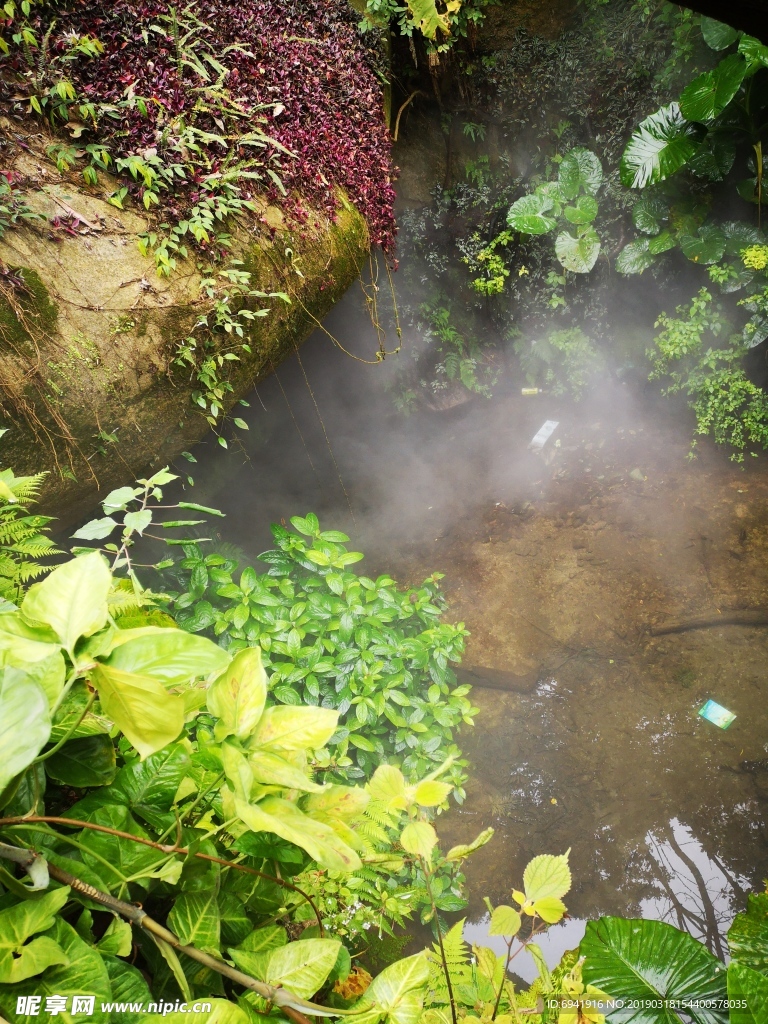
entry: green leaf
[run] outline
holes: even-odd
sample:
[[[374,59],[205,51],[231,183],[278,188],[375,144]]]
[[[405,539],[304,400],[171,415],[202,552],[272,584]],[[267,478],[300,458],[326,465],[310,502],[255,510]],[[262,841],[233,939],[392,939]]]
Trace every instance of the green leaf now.
[[[288,940],[286,929],[282,926],[272,925],[255,929],[240,943],[238,948],[256,953],[264,953],[286,944]]]
[[[168,812],[173,804],[179,786],[190,770],[191,764],[190,755],[183,743],[167,746],[142,761],[135,760],[121,768],[109,791],[109,799],[124,804],[151,824],[158,820],[158,816]]]
[[[548,196],[534,193],[520,198],[508,209],[507,222],[512,229],[526,234],[535,235],[544,234],[555,229],[557,223],[555,219],[544,215],[554,206],[553,200]]]
[[[666,230],[658,235],[650,239],[648,243],[648,253],[652,255],[659,255],[676,247],[677,241],[670,231]]]
[[[63,784],[79,788],[108,785],[114,780],[117,771],[114,744],[108,735],[98,734],[68,741],[59,752],[46,760],[45,765],[47,774]]]
[[[218,719],[216,733],[218,740],[232,734],[242,741],[255,731],[264,710],[267,693],[267,682],[259,646],[239,651],[224,671],[215,681],[208,691],[207,702],[208,711]]]
[[[271,747],[284,750],[296,751],[323,748],[337,728],[339,712],[328,708],[308,707],[276,707],[266,708],[249,743],[249,747]]]
[[[603,170],[599,159],[595,153],[583,147],[577,147],[569,152],[562,160],[559,167],[558,178],[560,189],[566,199],[573,200],[582,191],[592,197],[596,195],[603,181]]]
[[[148,1005],[153,999],[143,975],[137,968],[112,955],[108,955],[101,951],[111,987],[111,1000],[116,1003],[128,1003]],[[135,1011],[126,1010],[121,1012],[113,1009],[111,1016],[111,1024],[135,1024],[136,1016]]]
[[[59,644],[43,642],[0,631],[0,664],[4,663],[11,669],[21,670],[32,681],[37,682],[45,694],[49,705],[53,706],[59,698],[66,679],[66,668]],[[0,619],[6,627],[12,626],[10,620],[17,616],[3,615]]]
[[[70,888],[64,887],[47,893],[39,899],[25,901],[0,911],[0,984],[13,984],[42,973],[48,967],[55,964],[64,965],[68,964],[68,957],[52,936],[47,935],[32,939],[37,933],[50,931],[55,922],[57,913],[65,904],[69,896]]]
[[[211,641],[175,628],[164,628],[147,635],[139,636],[115,647],[106,662],[109,667],[158,679],[166,685],[171,686],[187,683],[194,679],[221,672],[229,663],[230,657],[224,650]]]
[[[421,806],[428,807],[438,806],[445,802],[454,788],[452,784],[443,783],[433,780],[425,780],[416,785],[414,792],[414,801]]]
[[[225,517],[225,514],[219,510],[194,503],[180,501],[177,503],[178,507],[209,514],[221,517]]]
[[[471,844],[459,844],[449,849],[446,855],[446,860],[451,861],[462,860],[489,842],[493,836],[495,830],[492,828],[487,828],[480,833]]]
[[[55,1019],[62,1024],[81,1024],[85,1018],[81,1013],[72,1015],[72,996],[85,994],[94,995],[96,1006],[111,999],[111,988],[107,971],[100,953],[90,945],[82,940],[74,929],[61,918],[57,918],[49,935],[63,950],[68,960],[67,965],[53,966],[37,977],[29,978],[14,988],[14,999],[20,995],[41,995],[43,1008],[48,996],[56,995],[65,998],[67,1009],[56,1015]]]
[[[696,151],[706,131],[700,125],[689,122],[684,118],[677,103],[672,103],[651,115],[643,121],[633,134],[621,160],[620,169],[621,181],[626,187],[641,188],[662,181],[683,167]]]
[[[601,250],[601,241],[594,228],[590,227],[576,238],[568,232],[563,232],[558,235],[555,242],[555,250],[558,260],[564,268],[576,273],[589,273],[593,268]]]
[[[728,999],[731,1005],[729,1024],[763,1024],[768,1018],[768,978],[763,974],[751,969],[739,962],[733,961],[728,965],[727,978]],[[746,1003],[746,1007],[740,1004]]]
[[[226,890],[219,892],[218,899],[221,941],[222,945],[233,946],[238,944],[245,940],[252,932],[252,923],[246,912],[243,902],[233,893]]]
[[[102,556],[97,551],[71,560],[56,568],[41,582],[31,586],[20,607],[25,619],[32,624],[44,623],[53,629],[68,652],[72,654],[79,638],[91,635],[106,625],[108,612],[107,598],[112,582],[111,574]]]
[[[129,957],[132,951],[132,933],[131,924],[115,915],[96,946],[102,954],[109,954],[122,957]]]
[[[768,47],[755,38],[750,36],[745,35],[740,39],[738,50],[745,58],[749,66],[749,73],[752,74],[761,67],[768,67]]]
[[[120,511],[125,509],[130,502],[142,492],[141,488],[133,488],[125,485],[110,492],[103,501],[102,504],[105,514],[109,514],[115,511]]]
[[[88,540],[103,539],[110,535],[118,524],[117,521],[110,517],[92,520],[76,531],[72,536],[73,539],[81,539]]]
[[[654,1007],[654,1002],[666,999],[692,1000],[686,1012],[696,1024],[727,1024],[729,1011],[695,1007],[695,1001],[726,1000],[726,967],[694,938],[663,922],[605,917],[587,924],[586,933],[579,947],[580,955],[586,957],[583,969],[583,981],[595,986],[613,997],[645,1003],[645,1008],[634,1011],[633,1024],[677,1024],[675,1011]]]
[[[413,821],[406,825],[400,837],[400,844],[406,852],[424,859],[429,863],[431,860],[432,852],[437,843],[437,835],[431,823],[420,821]]]
[[[680,112],[689,122],[708,122],[720,115],[736,95],[747,73],[747,62],[741,54],[733,54],[723,60],[716,68],[699,76],[691,82],[683,92],[680,99]]]
[[[650,243],[648,238],[641,238],[627,244],[616,260],[616,270],[623,275],[641,274],[654,263],[654,258],[650,252]]]
[[[652,190],[643,194],[632,209],[633,222],[638,231],[650,235],[657,235],[661,230],[663,221],[667,220],[669,215],[669,205],[663,196],[654,194]]]
[[[168,693],[162,683],[151,677],[131,673],[106,665],[99,665],[93,670],[92,681],[98,690],[102,708],[135,747],[143,759],[176,739],[184,726],[184,703],[182,698]]]
[[[321,867],[346,872],[357,870],[362,866],[358,855],[340,839],[331,827],[306,815],[293,803],[275,798],[268,798],[257,804],[249,804],[236,797],[235,806],[238,816],[254,832],[271,832],[307,851]]]
[[[731,956],[741,964],[768,976],[768,894],[760,893],[749,895],[746,912],[738,914],[734,919],[727,936]]]
[[[726,243],[726,236],[720,228],[711,224],[705,224],[700,228],[698,236],[684,235],[680,237],[680,247],[689,260],[705,265],[716,263],[721,259],[725,251]]]
[[[253,773],[253,777],[255,781],[264,785],[273,785],[313,793],[321,793],[325,787],[311,780],[307,771],[298,767],[279,755],[267,750],[257,750],[248,757],[248,763]]]
[[[436,0],[406,0],[407,6],[412,24],[419,29],[427,39],[435,40],[438,30],[445,35],[450,35],[450,23],[448,15],[439,13],[436,4]]]
[[[218,956],[220,949],[220,917],[217,892],[210,890],[206,892],[185,892],[178,896],[168,917],[168,924],[185,945],[193,945],[212,955]]]
[[[561,899],[554,897],[544,897],[532,902],[532,910],[544,921],[548,924],[553,924],[560,921],[566,912],[567,908]]]
[[[250,430],[248,425],[242,418],[236,417],[233,420],[234,424],[239,428],[245,430]]]
[[[564,855],[541,855],[534,858],[527,865],[524,872],[523,881],[526,898],[531,901],[535,901],[550,897],[561,898],[570,890],[572,882],[571,874],[568,862],[569,851]]]
[[[342,943],[337,940],[316,938],[294,941],[273,950],[266,956],[238,949],[230,949],[230,954],[237,966],[247,973],[252,973],[261,980],[273,985],[280,985],[302,998],[309,999],[322,987],[336,963]]]
[[[711,49],[719,51],[727,48],[739,39],[742,33],[728,25],[709,17],[703,16],[700,23],[701,32],[705,42]]]
[[[18,774],[28,767],[49,739],[51,728],[48,700],[40,686],[25,673],[11,668],[0,668],[0,794]]]
[[[491,916],[489,931],[489,935],[502,935],[510,937],[516,935],[520,929],[522,924],[520,913],[510,906],[500,905],[495,908]]]
[[[168,859],[166,854],[142,844],[107,833],[84,828],[78,839],[82,849],[83,860],[103,875],[111,888],[115,888],[123,884],[123,879],[132,876],[147,877]],[[149,835],[133,817],[126,806],[116,804],[107,804],[85,812],[77,805],[68,814],[111,829],[124,832],[146,839]]]
[[[736,139],[734,135],[711,131],[703,141],[696,153],[688,163],[688,169],[698,177],[711,181],[722,181],[729,173],[734,163],[736,155]]]
[[[595,220],[598,213],[598,205],[596,200],[590,195],[583,195],[578,197],[574,206],[565,207],[564,215],[569,222],[578,225],[583,225],[588,224]]]
[[[424,997],[429,979],[429,962],[425,951],[403,959],[389,966],[376,977],[360,1000],[353,1007],[355,1024],[372,1024],[380,1019],[381,1015],[386,1015],[387,1024],[418,1024],[422,1011]]]
[[[124,525],[127,530],[138,533],[142,535],[147,526],[152,523],[153,514],[151,509],[142,509],[134,512],[127,512],[124,518]]]

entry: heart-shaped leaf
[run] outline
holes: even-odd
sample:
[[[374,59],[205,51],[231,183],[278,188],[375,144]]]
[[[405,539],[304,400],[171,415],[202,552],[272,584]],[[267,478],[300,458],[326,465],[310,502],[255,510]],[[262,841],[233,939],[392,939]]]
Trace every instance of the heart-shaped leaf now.
[[[601,250],[601,240],[593,228],[589,226],[587,230],[575,237],[568,232],[563,232],[557,236],[555,243],[555,250],[558,260],[565,269],[577,273],[588,273],[593,269]]]
[[[705,130],[701,125],[687,121],[681,112],[678,103],[671,103],[655,112],[643,121],[633,134],[621,160],[620,169],[621,181],[626,187],[639,188],[664,180],[684,166],[695,153],[705,134]]]
[[[703,122],[711,121],[721,113],[735,97],[747,73],[747,62],[742,54],[733,54],[723,60],[716,68],[699,76],[691,82],[683,92],[680,99],[680,109],[683,116],[690,121]]]
[[[507,216],[507,222],[512,229],[525,234],[536,235],[546,234],[556,228],[556,220],[550,216],[546,216],[547,211],[551,210],[554,204],[552,198],[546,195],[534,193],[520,198],[510,207]]]

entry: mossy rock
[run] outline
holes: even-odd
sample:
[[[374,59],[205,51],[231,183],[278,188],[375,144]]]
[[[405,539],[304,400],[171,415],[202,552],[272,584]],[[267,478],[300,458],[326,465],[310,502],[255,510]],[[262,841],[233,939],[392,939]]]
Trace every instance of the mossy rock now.
[[[27,223],[8,230],[0,240],[0,265],[11,269],[11,276],[0,277],[0,426],[11,428],[3,437],[0,462],[20,473],[49,470],[41,506],[67,524],[94,506],[97,496],[167,463],[207,433],[208,425],[192,404],[191,393],[200,387],[193,373],[173,367],[176,349],[212,305],[200,295],[200,275],[192,261],[183,261],[169,279],[157,276],[154,260],[141,255],[136,240],[150,226],[143,211],[117,209],[106,201],[112,187],[88,189],[62,177],[42,154],[19,153],[13,168],[28,184],[26,202],[49,218],[75,211],[80,221],[73,234]],[[224,402],[225,412],[267,375],[306,338],[357,276],[370,244],[365,220],[342,195],[336,219],[311,211],[301,226],[290,222],[282,211],[264,203],[260,212],[232,227],[232,252],[254,275],[250,286],[263,292],[288,292],[291,303],[271,299],[269,314],[244,323],[250,353],[237,349],[238,361],[227,362],[227,377],[233,389]],[[213,354],[236,347],[224,332],[214,342]]]

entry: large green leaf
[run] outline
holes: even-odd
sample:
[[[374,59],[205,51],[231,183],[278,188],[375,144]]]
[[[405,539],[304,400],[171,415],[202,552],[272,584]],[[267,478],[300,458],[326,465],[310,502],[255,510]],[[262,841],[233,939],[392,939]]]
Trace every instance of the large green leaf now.
[[[32,938],[36,933],[49,931],[55,923],[55,915],[65,904],[69,896],[69,888],[60,888],[47,893],[38,900],[28,900],[0,911],[0,984],[12,984],[40,974],[51,965],[68,963],[68,957],[52,936],[44,935]]]
[[[680,245],[683,252],[691,261],[705,265],[710,265],[718,262],[723,256],[726,246],[726,237],[722,230],[715,225],[706,224],[701,227],[697,236],[687,235],[680,236]]]
[[[578,225],[583,225],[592,223],[595,219],[598,213],[598,205],[596,200],[590,195],[582,195],[577,198],[574,205],[566,207],[563,212],[566,219],[571,223]]]
[[[229,655],[220,647],[208,639],[188,633],[180,629],[167,628],[151,634],[138,637],[116,647],[106,662],[109,666],[128,672],[155,677],[167,685],[176,685],[223,671],[230,661]]]
[[[239,945],[239,949],[257,953],[264,953],[286,944],[288,940],[286,929],[278,924],[255,929],[248,934]]]
[[[768,977],[738,962],[732,961],[728,967],[727,976],[728,998],[731,1004],[729,1024],[764,1024],[768,1019]]]
[[[768,976],[768,893],[751,894],[748,898],[747,911],[736,915],[727,935],[729,948],[733,959],[743,965]]]
[[[561,191],[565,198],[572,200],[581,192],[593,197],[597,194],[603,180],[603,170],[599,159],[595,153],[583,147],[579,147],[570,151],[563,159],[560,164],[558,174],[558,181]]]
[[[304,814],[293,803],[275,798],[269,798],[257,804],[248,804],[241,799],[235,798],[236,813],[253,832],[271,832],[307,851],[321,867],[344,872],[358,870],[361,865],[358,855],[340,839],[331,827]]]
[[[50,741],[57,742],[67,736],[76,738],[109,733],[113,723],[98,713],[98,706],[92,706],[92,710],[85,713],[91,695],[84,680],[78,680],[71,689],[60,705],[54,716],[51,730]]]
[[[652,189],[645,192],[633,207],[632,212],[633,222],[638,231],[648,235],[656,235],[661,231],[663,223],[669,216],[669,204],[665,197],[655,193]]]
[[[429,863],[431,860],[432,852],[437,844],[438,838],[434,828],[430,823],[422,821],[413,821],[406,825],[400,837],[400,844],[406,852],[424,859]]]
[[[691,82],[683,92],[680,99],[680,111],[688,121],[707,122],[721,114],[736,95],[747,73],[747,62],[741,54],[733,54],[726,58],[715,68],[699,76]]]
[[[248,973],[252,973],[261,980],[273,985],[280,985],[302,998],[310,998],[322,987],[336,963],[341,945],[338,940],[316,938],[291,942],[273,950],[267,955],[236,949],[228,951],[238,967]]]
[[[39,684],[17,669],[0,666],[0,794],[12,779],[29,766],[49,739],[51,728],[48,701]]]
[[[212,955],[219,955],[220,941],[220,915],[217,894],[213,889],[206,892],[185,892],[178,896],[168,917],[168,925],[177,935],[185,945],[193,945]]]
[[[688,169],[697,176],[710,181],[722,181],[729,173],[734,163],[736,155],[736,137],[729,133],[722,133],[715,131],[710,131],[695,154],[688,162]]]
[[[298,767],[285,758],[268,750],[257,750],[248,757],[248,763],[252,771],[254,780],[264,785],[274,785],[311,793],[321,793],[324,787],[310,779],[308,771]]]
[[[249,743],[250,748],[267,747],[291,751],[298,751],[322,748],[334,733],[337,727],[339,712],[331,709],[315,707],[301,707],[275,706],[265,710]]]
[[[622,183],[627,187],[640,188],[664,180],[684,166],[696,151],[706,131],[701,125],[687,121],[683,116],[677,103],[672,103],[655,112],[643,121],[633,134],[621,160],[620,169]]]
[[[583,979],[613,997],[640,1001],[640,1007],[629,1014],[622,1010],[622,1024],[679,1024],[678,1014],[662,1005],[665,999],[674,999],[706,1002],[726,999],[726,968],[700,942],[663,922],[606,917],[588,924],[578,952],[585,957]],[[729,1011],[720,1009],[698,1008],[694,1005],[686,1011],[696,1024],[727,1024]]]
[[[166,855],[148,846],[106,833],[84,828],[78,840],[83,848],[82,854],[84,861],[100,873],[107,881],[111,890],[117,887],[130,876],[147,877],[166,859]],[[123,805],[108,804],[85,815],[84,820],[146,839],[150,836]]]
[[[66,785],[81,788],[109,785],[114,779],[117,771],[114,744],[108,735],[100,734],[72,740],[66,743],[59,752],[46,760],[46,770],[49,776]]]
[[[184,705],[182,697],[169,694],[162,683],[155,678],[126,672],[106,665],[99,665],[93,670],[92,681],[98,690],[102,708],[144,758],[165,746],[177,738],[183,727],[184,719]]]
[[[741,32],[724,23],[709,17],[703,16],[700,23],[701,32],[704,40],[711,49],[719,51],[727,48],[739,39]]]
[[[768,67],[768,47],[755,38],[750,36],[743,36],[739,43],[739,51],[745,58],[749,66],[749,72],[753,73],[761,67]]]
[[[53,706],[58,699],[65,684],[66,672],[64,659],[59,645],[4,632],[0,634],[0,661],[11,667],[23,670],[27,676],[39,683],[46,695],[49,705]]]
[[[529,235],[541,235],[554,230],[557,224],[556,220],[550,216],[546,216],[547,211],[552,209],[554,202],[552,198],[544,194],[534,193],[520,198],[510,206],[507,216],[507,222],[512,229]]]
[[[189,752],[182,743],[167,746],[142,761],[134,761],[124,766],[109,789],[108,796],[111,801],[126,804],[135,813],[152,823],[159,820],[157,816],[169,812],[180,784],[191,768]]]
[[[105,955],[101,953],[111,986],[111,994],[113,1003],[119,1003],[146,1006],[152,1001],[152,996],[143,975],[137,968],[113,955]],[[135,1024],[137,1011],[126,1009],[122,1011],[111,1010],[111,1024]]]
[[[82,636],[90,636],[106,625],[108,612],[107,598],[112,582],[111,572],[103,558],[97,551],[71,560],[56,568],[41,582],[31,586],[21,605],[22,614],[30,624],[40,623],[50,626],[54,631],[67,651],[72,654],[76,643]]]
[[[75,930],[61,918],[57,918],[49,935],[63,950],[67,958],[67,965],[53,966],[39,976],[29,978],[13,988],[13,1010],[15,1010],[16,997],[20,995],[37,995],[42,997],[42,1006],[45,1007],[46,997],[55,995],[66,998],[66,1009],[51,1019],[62,1024],[80,1024],[87,1019],[82,1013],[72,1014],[72,996],[86,994],[95,996],[95,1004],[98,1008],[102,1001],[109,1002],[111,995],[111,987],[106,967],[99,952],[82,940]],[[11,1012],[10,1017],[14,1023],[36,1024],[46,1018],[41,1016],[18,1015]]]
[[[601,250],[601,241],[594,228],[590,227],[575,237],[569,232],[561,232],[557,237],[555,243],[555,250],[558,260],[565,269],[575,273],[588,273],[593,269]]]
[[[623,275],[640,274],[654,263],[654,258],[649,249],[649,238],[641,238],[627,244],[616,259],[616,270]]]
[[[225,890],[219,892],[218,898],[221,944],[227,946],[239,945],[252,931],[252,923],[247,914],[242,900],[232,892]]]
[[[208,711],[220,720],[217,725],[217,738],[221,739],[233,734],[239,739],[245,739],[253,733],[264,711],[267,693],[267,682],[259,646],[239,651],[224,671],[209,688],[207,699]]]
[[[391,964],[376,977],[363,996],[353,1008],[355,1024],[373,1024],[382,1014],[386,1014],[388,1024],[417,1024],[422,1013],[423,1001],[429,977],[429,963],[425,951]]]
[[[440,14],[437,9],[436,0],[405,0],[413,25],[418,28],[427,39],[435,39],[438,31],[446,35],[450,34],[450,23],[447,14]]]

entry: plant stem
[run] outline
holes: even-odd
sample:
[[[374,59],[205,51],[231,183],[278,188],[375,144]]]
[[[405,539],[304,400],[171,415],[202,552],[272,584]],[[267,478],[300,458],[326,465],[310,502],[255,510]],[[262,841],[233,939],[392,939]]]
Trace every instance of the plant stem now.
[[[437,908],[431,886],[431,872],[424,858],[420,858],[425,878],[425,885],[433,911],[442,965],[448,992],[451,1010],[452,1024],[457,1024],[457,1015],[455,999],[443,941],[442,931]]]
[[[36,757],[32,763],[35,764],[45,761],[56,753],[69,740],[85,718],[96,699],[96,694],[94,691],[91,695],[82,713],[65,734],[49,751]]]
[[[507,945],[507,954],[505,962],[503,975],[501,981],[495,1003],[491,1019],[494,1021],[498,1012],[506,978],[508,968],[512,958],[511,951],[514,940],[514,936],[510,938],[510,939]]]
[[[310,906],[316,915],[320,936],[324,937],[324,930],[320,914],[313,900],[305,891],[291,883],[272,875],[233,861],[199,852],[192,852],[187,848],[158,842],[105,826],[79,820],[53,816],[28,815],[16,817],[0,819],[0,828],[18,826],[27,827],[33,823],[56,824],[76,828],[83,828],[108,834],[118,838],[132,841],[158,850],[164,853],[185,856],[190,856],[239,870],[273,882],[302,896]],[[88,851],[92,856],[94,851]]]

